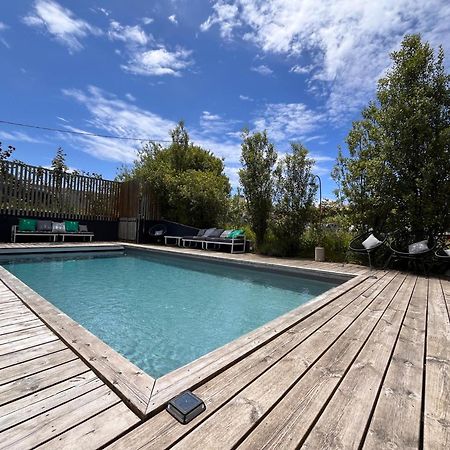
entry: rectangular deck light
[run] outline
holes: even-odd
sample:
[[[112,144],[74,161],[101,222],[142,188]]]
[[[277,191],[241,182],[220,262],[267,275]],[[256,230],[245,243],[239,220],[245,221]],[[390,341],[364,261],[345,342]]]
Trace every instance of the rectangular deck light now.
[[[180,394],[169,401],[166,410],[175,418],[182,424],[187,424],[206,409],[204,402],[190,391],[185,391]]]

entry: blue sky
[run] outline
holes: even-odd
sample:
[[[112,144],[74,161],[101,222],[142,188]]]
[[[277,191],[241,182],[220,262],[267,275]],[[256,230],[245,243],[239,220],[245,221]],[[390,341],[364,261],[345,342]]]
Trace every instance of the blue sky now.
[[[240,150],[240,132],[244,126],[252,130],[267,129],[280,154],[289,151],[289,141],[303,142],[316,160],[315,172],[322,177],[325,195],[329,197],[334,186],[329,174],[338,149],[361,109],[374,94],[376,82],[389,64],[388,53],[397,47],[405,33],[419,32],[435,46],[443,44],[447,54],[450,50],[450,3],[445,0],[381,0],[375,1],[325,0],[224,0],[108,1],[19,0],[0,3],[0,55],[3,61],[0,82],[1,120],[96,133],[167,140],[169,131],[178,120],[184,119],[193,141],[225,158],[226,172],[236,187]],[[94,137],[67,135],[0,124],[0,141],[17,148],[15,157],[31,164],[48,166],[58,146],[62,146],[67,154],[69,167],[102,173],[105,178],[113,178],[119,165],[132,163],[138,143]]]

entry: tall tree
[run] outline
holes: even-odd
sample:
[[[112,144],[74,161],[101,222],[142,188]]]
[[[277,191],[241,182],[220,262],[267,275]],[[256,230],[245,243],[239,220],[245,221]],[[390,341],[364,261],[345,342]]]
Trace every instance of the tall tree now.
[[[283,248],[286,255],[293,255],[297,254],[300,248],[300,239],[304,231],[307,224],[311,219],[313,211],[313,203],[317,189],[312,172],[312,168],[314,164],[314,160],[308,157],[308,151],[303,145],[294,143],[291,146],[292,153],[284,156],[278,163],[275,172],[275,184],[274,207],[272,225],[275,236],[279,239],[280,244]]]
[[[137,178],[149,183],[159,201],[162,216],[167,219],[203,228],[218,225],[225,217],[230,190],[229,178],[224,174],[224,165],[223,160],[206,150],[192,143],[182,121],[171,131],[172,143],[167,147],[151,142],[146,143],[139,152],[137,160],[131,170],[122,170],[118,177],[122,180]]]
[[[376,100],[363,110],[361,120],[355,122],[347,138],[349,157],[340,153],[333,175],[339,186],[339,195],[347,202],[355,222],[362,226],[378,226],[391,231],[400,228],[409,228],[415,231],[428,231],[436,233],[450,227],[450,78],[444,67],[444,53],[441,47],[436,56],[430,45],[422,41],[420,35],[409,35],[404,38],[400,50],[391,53],[392,66],[384,77],[379,80]]]
[[[262,245],[267,231],[269,218],[272,208],[272,199],[274,191],[274,180],[273,176],[274,168],[277,158],[277,153],[273,144],[269,141],[266,131],[252,134],[247,130],[244,130],[242,135],[243,141],[241,147],[241,162],[243,167],[239,171],[239,176],[247,206],[249,220],[256,237],[256,246]]]

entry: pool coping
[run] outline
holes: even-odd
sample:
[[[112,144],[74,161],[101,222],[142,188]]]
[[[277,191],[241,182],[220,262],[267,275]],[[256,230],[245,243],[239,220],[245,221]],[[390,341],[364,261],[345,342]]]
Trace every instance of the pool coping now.
[[[152,248],[135,244],[122,244],[126,248],[138,248],[149,252],[171,254],[199,259],[223,262],[266,269],[277,269],[294,273],[324,276],[328,275],[344,277],[348,280],[316,297],[307,303],[296,308],[244,335],[157,379],[153,378],[68,316],[0,265],[0,280],[21,299],[23,303],[43,321],[64,342],[112,389],[119,395],[130,408],[143,419],[148,417],[161,410],[172,397],[187,389],[194,389],[237,362],[316,312],[370,277],[371,273],[354,274],[327,270],[298,267],[284,263],[229,259],[225,257],[206,254],[197,255]],[[42,252],[48,253],[49,247],[39,247]],[[107,246],[102,246],[105,251]]]

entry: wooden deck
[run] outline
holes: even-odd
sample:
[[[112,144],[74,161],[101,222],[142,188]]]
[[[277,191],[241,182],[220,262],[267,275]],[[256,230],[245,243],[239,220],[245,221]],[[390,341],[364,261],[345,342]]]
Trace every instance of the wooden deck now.
[[[99,379],[91,369],[34,314],[0,280],[0,448],[23,449],[43,445],[47,448],[96,448],[110,441],[139,421],[138,416],[131,412],[114,392]]]
[[[424,277],[392,271],[368,271],[362,267],[320,264],[309,261],[267,259],[253,255],[232,255],[237,259],[276,265],[351,273],[358,276],[335,289],[327,296],[264,331],[269,334],[240,358],[234,358],[224,370],[194,373],[185,383],[206,402],[206,411],[187,425],[181,425],[163,410],[164,401],[144,419],[139,419],[96,375],[98,369],[83,362],[8,289],[0,283],[0,448],[29,448],[44,444],[43,448],[97,448],[103,445],[113,449],[168,448],[186,449],[269,448],[351,449],[356,448],[380,449],[407,448],[450,449],[450,282],[444,279]],[[178,378],[176,371],[165,377],[164,384],[156,382],[152,398],[156,398]],[[228,346],[224,358],[232,351]]]

